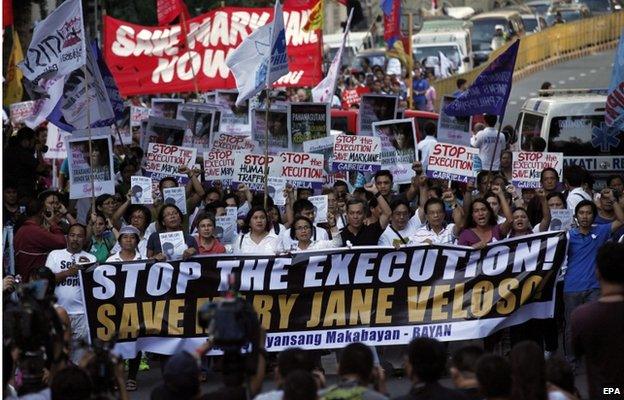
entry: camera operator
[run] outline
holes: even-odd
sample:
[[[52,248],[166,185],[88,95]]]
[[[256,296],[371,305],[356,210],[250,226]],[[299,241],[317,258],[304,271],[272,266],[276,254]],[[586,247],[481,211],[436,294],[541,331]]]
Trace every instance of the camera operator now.
[[[66,310],[70,318],[72,336],[71,359],[76,365],[80,359],[81,353],[76,344],[88,341],[89,334],[78,274],[79,269],[96,262],[95,257],[83,250],[86,237],[86,226],[79,224],[72,224],[69,229],[66,249],[51,251],[45,265],[55,274],[57,285],[55,289],[55,294],[58,300],[58,304]]]

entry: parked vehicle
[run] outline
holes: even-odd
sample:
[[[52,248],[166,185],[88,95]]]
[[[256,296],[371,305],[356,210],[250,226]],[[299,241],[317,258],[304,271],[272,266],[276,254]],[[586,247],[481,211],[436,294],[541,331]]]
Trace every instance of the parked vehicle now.
[[[550,7],[545,18],[549,26],[555,25],[557,15],[560,14],[564,22],[571,22],[582,19],[586,18],[590,18],[592,15],[590,9],[583,3],[575,3],[569,4],[563,3],[559,3]]]
[[[574,3],[584,3],[588,7],[592,14],[604,14],[614,12],[621,11],[623,7],[621,6],[623,5],[621,0],[582,0],[584,1],[575,0]]]
[[[350,32],[347,38],[341,62],[343,66],[351,65],[356,55],[360,50],[367,49],[372,47],[372,38],[368,32]],[[326,56],[328,60],[332,60],[342,44],[343,36],[343,32],[323,35],[323,45],[327,50]]]
[[[381,66],[385,70],[387,59],[385,54],[386,50],[385,48],[376,48],[372,49],[369,49],[358,52],[352,64],[351,64],[353,72],[359,72],[364,70],[366,65],[369,65],[371,68],[375,66]]]
[[[492,50],[491,45],[495,32],[495,28],[499,25],[503,27],[504,34],[508,39],[523,36],[525,33],[523,22],[520,13],[516,11],[508,11],[500,10],[479,14],[471,18],[473,24],[472,31],[472,44],[475,66],[487,60]]]
[[[473,64],[472,43],[469,29],[463,29],[448,30],[442,29],[424,29],[420,32],[412,37],[412,47],[414,59],[424,64],[424,60],[430,57],[439,58],[439,53],[441,53],[453,63],[453,69],[452,73],[463,73],[473,69]]]
[[[564,152],[564,165],[579,164],[599,178],[614,174],[624,174],[624,131],[607,128],[605,124],[606,90],[576,90],[558,90],[550,91],[552,95],[547,97],[534,97],[526,100],[518,116],[516,124],[516,130],[520,138],[520,145],[522,150],[530,150],[530,142],[533,137],[542,137],[547,143],[547,152]]]
[[[524,14],[521,15],[523,22],[526,34],[528,35],[533,33],[542,31],[548,27],[548,25],[544,17],[540,15],[534,14]]]

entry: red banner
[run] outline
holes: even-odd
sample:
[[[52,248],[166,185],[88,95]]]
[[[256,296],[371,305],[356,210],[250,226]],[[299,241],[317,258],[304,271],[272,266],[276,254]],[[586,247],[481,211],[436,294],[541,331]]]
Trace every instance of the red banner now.
[[[166,25],[170,23],[181,14],[183,13],[187,20],[190,16],[187,8],[183,0],[157,0],[157,17],[159,25]]]
[[[141,26],[105,16],[104,48],[106,61],[116,81],[122,95],[150,94],[194,91],[194,74],[201,91],[219,89],[236,88],[235,80],[225,63],[228,53],[233,50],[254,30],[272,20],[273,8],[243,8],[227,7],[212,11],[189,20],[188,49],[182,37],[180,25],[156,27]],[[280,79],[274,86],[315,86],[321,79],[322,54],[319,35],[315,31],[306,32],[302,29],[308,20],[311,10],[291,8],[284,11],[284,19],[289,59],[289,73]]]

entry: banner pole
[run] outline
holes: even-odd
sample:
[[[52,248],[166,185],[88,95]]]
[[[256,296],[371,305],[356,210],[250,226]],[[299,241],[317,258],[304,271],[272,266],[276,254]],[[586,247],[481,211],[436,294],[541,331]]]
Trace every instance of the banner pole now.
[[[496,138],[495,147],[494,147],[491,161],[488,173],[489,179],[488,178],[489,183],[489,187],[491,187],[491,182],[492,170],[499,140],[501,132],[502,122],[505,114],[505,110],[503,110],[503,114],[500,117],[499,123],[498,126],[498,130]]]
[[[268,204],[268,182],[269,164],[268,160],[269,152],[269,128],[268,121],[270,105],[271,105],[269,84],[267,85],[266,92],[266,98],[265,123],[265,155],[264,153],[265,158],[264,179],[264,207],[266,211]],[[269,66],[270,68],[270,61]]]
[[[199,100],[199,88],[197,79],[197,75],[194,68],[189,46],[188,41],[189,27],[187,26],[186,19],[183,12],[180,15],[181,23],[181,27],[184,38],[186,45],[186,50],[189,55],[189,61],[194,85],[195,93]]]
[[[407,68],[409,65],[413,65],[413,62],[409,63],[407,59],[406,59],[407,79],[406,77],[407,89],[407,97],[408,109],[413,109],[413,83],[412,72],[411,68]],[[408,14],[408,49],[406,49],[407,57],[413,58],[412,49],[413,23],[413,15],[410,11]]]
[[[96,212],[95,205],[94,176],[93,163],[92,138],[90,108],[89,84],[88,79],[87,68],[86,63],[83,67],[83,71],[85,79],[85,94],[87,98],[87,123],[88,139],[90,174],[91,196],[91,203],[92,213]],[[90,219],[90,216],[87,218]]]

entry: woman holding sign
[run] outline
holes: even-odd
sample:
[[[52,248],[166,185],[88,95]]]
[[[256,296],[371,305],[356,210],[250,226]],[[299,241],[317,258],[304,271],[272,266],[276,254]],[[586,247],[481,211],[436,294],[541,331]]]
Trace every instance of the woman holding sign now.
[[[216,221],[212,214],[206,213],[201,213],[196,219],[198,233],[194,236],[199,248],[199,254],[221,254],[226,252],[225,248],[218,239],[214,235],[215,231]]]
[[[236,254],[263,254],[272,255],[277,253],[279,242],[278,236],[272,232],[272,227],[269,222],[269,218],[265,209],[259,206],[254,206],[248,213],[245,219],[243,231],[236,239],[233,245],[233,252]]]
[[[167,257],[163,251],[162,245],[160,239],[159,233],[174,232],[183,232],[184,240],[186,244],[187,248],[182,255],[182,259],[186,260],[196,254],[198,250],[197,242],[194,238],[185,232],[182,225],[183,215],[179,208],[175,205],[167,204],[160,209],[158,216],[158,220],[160,231],[152,233],[148,239],[147,248],[147,257],[156,259],[158,261],[166,261]]]
[[[491,190],[497,196],[503,210],[506,219],[502,224],[497,224],[496,216],[493,211],[489,203],[483,199],[477,199],[473,201],[469,208],[467,218],[466,227],[460,234],[458,242],[459,245],[471,246],[477,249],[483,248],[489,243],[499,240],[504,237],[509,233],[513,219],[512,213],[509,204],[505,199],[503,190],[498,186],[493,186]]]
[[[295,251],[306,250],[312,250],[334,248],[340,247],[342,243],[342,240],[336,225],[335,217],[330,213],[328,213],[328,225],[330,226],[333,240],[312,240],[312,234],[314,227],[311,220],[303,216],[297,216],[294,220],[290,234],[292,240],[296,245]]]

